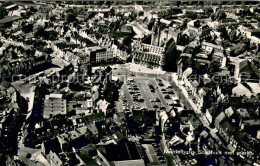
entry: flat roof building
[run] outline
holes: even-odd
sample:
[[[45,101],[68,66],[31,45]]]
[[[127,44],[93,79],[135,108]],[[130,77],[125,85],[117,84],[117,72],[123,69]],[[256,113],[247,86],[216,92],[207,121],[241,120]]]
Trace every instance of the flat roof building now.
[[[65,99],[62,99],[62,94],[49,94],[51,95],[46,95],[45,98],[44,102],[43,117],[45,119],[49,119],[56,115],[61,114],[61,115],[65,115],[67,114],[66,101]]]

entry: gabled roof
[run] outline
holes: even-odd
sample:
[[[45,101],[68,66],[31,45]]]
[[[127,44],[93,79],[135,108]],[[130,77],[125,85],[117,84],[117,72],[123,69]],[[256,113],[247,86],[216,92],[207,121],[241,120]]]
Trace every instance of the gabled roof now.
[[[225,110],[225,114],[229,117],[233,115],[234,112],[231,106],[229,108]]]
[[[243,108],[239,108],[237,111],[241,117],[246,118],[250,118],[250,116],[247,110],[248,109]]]
[[[224,112],[222,112],[216,117],[215,121],[215,125],[217,125],[226,118],[226,116]]]
[[[232,89],[232,94],[236,95],[237,96],[245,96],[250,97],[252,94],[249,89],[247,89],[244,85],[243,86],[240,82],[237,86]]]
[[[54,164],[58,166],[62,165],[63,162],[61,160],[58,155],[54,152],[50,151],[50,152],[47,156],[48,159],[49,157],[50,161],[51,159],[53,163],[56,163]]]
[[[98,130],[96,126],[92,123],[87,125],[88,131],[89,129],[91,133],[92,131],[92,134],[95,134],[93,135],[98,134]]]
[[[199,84],[197,80],[193,80],[195,81],[191,82],[191,84],[195,89],[198,85],[199,87]]]
[[[19,107],[17,103],[10,103],[9,107],[11,108],[18,109]]]
[[[14,87],[13,88],[12,86],[8,88],[7,91],[12,94],[13,93],[16,91]]]
[[[206,95],[206,91],[202,88],[198,91],[199,94],[205,96]]]
[[[183,73],[183,77],[187,77],[186,78],[191,74],[192,74],[192,68],[190,67],[186,69]]]

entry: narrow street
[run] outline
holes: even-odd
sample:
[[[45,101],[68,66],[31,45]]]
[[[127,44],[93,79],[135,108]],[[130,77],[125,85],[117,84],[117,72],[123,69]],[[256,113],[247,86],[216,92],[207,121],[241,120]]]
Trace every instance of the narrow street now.
[[[185,106],[190,109],[194,110],[197,116],[203,125],[205,127],[209,129],[210,131],[211,136],[216,139],[216,140],[221,141],[219,137],[217,136],[215,131],[213,130],[215,129],[210,128],[208,121],[207,121],[201,112],[202,111],[195,111],[194,109],[194,105],[195,105],[193,102],[193,106],[192,108],[192,103],[191,99],[188,99],[188,97],[184,95],[183,90],[178,84],[177,80],[173,78],[173,80],[171,84],[174,90],[177,94],[179,97],[180,101],[182,101]]]

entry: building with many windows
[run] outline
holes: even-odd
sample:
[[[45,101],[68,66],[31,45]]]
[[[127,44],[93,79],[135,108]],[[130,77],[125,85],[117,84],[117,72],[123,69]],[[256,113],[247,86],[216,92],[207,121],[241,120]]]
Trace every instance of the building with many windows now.
[[[162,65],[162,59],[165,49],[165,44],[161,42],[161,35],[159,18],[155,23],[152,29],[152,33],[151,36],[149,36],[142,41],[137,41],[134,46],[133,59],[135,62],[139,63],[143,63],[155,65]]]
[[[45,98],[44,102],[43,117],[44,119],[48,119],[56,115],[60,114],[62,115],[66,115],[67,113],[66,103],[66,99],[64,99],[62,98],[62,94],[49,94],[51,95],[46,95]]]
[[[111,50],[107,48],[103,48],[98,46],[96,46],[88,48],[87,53],[90,57],[90,62],[96,64],[103,62],[108,62],[112,60],[113,58],[113,50]]]

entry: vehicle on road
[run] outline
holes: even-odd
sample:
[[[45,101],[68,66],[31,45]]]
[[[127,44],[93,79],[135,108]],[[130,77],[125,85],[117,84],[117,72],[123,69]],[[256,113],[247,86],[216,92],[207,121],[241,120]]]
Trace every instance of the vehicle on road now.
[[[164,84],[160,82],[158,85],[160,86],[164,86]]]

